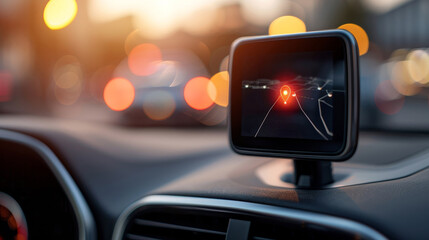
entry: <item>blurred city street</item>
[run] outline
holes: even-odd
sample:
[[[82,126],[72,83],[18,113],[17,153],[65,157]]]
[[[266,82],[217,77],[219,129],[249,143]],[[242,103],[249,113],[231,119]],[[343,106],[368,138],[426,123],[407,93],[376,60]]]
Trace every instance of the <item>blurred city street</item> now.
[[[429,21],[429,2],[423,0],[369,1],[314,1],[253,0],[179,1],[170,0],[124,1],[81,0],[17,1],[0,0],[0,114],[28,114],[139,126],[225,126],[228,102],[228,57],[230,46],[235,39],[245,36],[282,34],[340,28],[351,32],[357,39],[360,51],[361,95],[361,127],[366,128],[383,128],[402,130],[429,130],[429,30],[424,24]]]

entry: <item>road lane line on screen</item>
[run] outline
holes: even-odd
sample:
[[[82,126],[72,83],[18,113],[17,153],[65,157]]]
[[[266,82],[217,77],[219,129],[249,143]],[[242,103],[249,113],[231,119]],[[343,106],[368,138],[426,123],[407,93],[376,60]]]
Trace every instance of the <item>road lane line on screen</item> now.
[[[328,80],[319,88],[323,89],[328,83],[332,82],[332,80]]]
[[[334,107],[330,104],[323,100],[319,101],[332,108]]]
[[[256,133],[254,136],[255,137],[257,137],[258,134],[266,119],[271,111],[275,105],[279,100],[281,97],[280,95],[275,102],[271,107],[265,116]]]
[[[333,136],[333,133],[330,131],[329,130],[322,115],[321,104],[322,101],[329,106],[333,107],[331,106],[333,105],[330,105],[323,100],[321,100],[325,98],[329,95],[324,95],[324,96],[318,99],[319,115],[321,119],[325,129],[328,135]]]
[[[316,131],[326,140],[328,140],[328,139],[314,124],[305,112],[302,107],[298,98],[298,96],[296,96],[296,99],[299,106],[301,110],[305,116],[311,124]]]

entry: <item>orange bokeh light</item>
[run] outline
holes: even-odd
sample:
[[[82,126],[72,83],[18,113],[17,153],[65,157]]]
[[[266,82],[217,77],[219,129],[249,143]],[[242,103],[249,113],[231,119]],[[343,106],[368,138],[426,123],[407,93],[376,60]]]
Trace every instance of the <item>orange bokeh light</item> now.
[[[229,90],[229,75],[227,71],[223,71],[216,74],[210,79],[210,83],[208,87],[208,89],[209,97],[217,104],[223,107],[227,107],[228,106]]]
[[[187,104],[194,109],[199,110],[203,110],[208,108],[213,105],[214,101],[210,98],[209,93],[209,87],[210,81],[211,80],[206,77],[196,77],[189,80],[184,89],[184,98]]]
[[[107,83],[104,89],[103,97],[105,102],[108,107],[115,111],[122,111],[126,109],[133,103],[135,96],[135,89],[131,82],[124,78],[114,78]]]
[[[269,35],[290,34],[297,33],[306,32],[306,28],[305,24],[302,20],[297,17],[293,16],[283,16],[276,19],[270,24],[269,29]]]
[[[369,48],[369,40],[368,36],[366,32],[363,28],[358,25],[350,23],[346,24],[344,24],[337,28],[340,29],[341,29],[349,31],[355,38],[357,42],[359,50],[359,55],[361,55],[361,56],[367,53]]]
[[[162,55],[161,50],[157,46],[153,44],[145,43],[146,44],[141,44],[133,48],[130,53],[128,57],[128,64],[130,69],[133,74],[140,76],[147,76],[152,74],[156,72],[158,68],[158,63],[162,61]]]

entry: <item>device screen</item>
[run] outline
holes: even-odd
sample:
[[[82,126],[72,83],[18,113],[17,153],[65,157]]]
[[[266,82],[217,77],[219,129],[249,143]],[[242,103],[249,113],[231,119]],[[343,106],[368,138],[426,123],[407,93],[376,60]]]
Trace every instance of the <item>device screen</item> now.
[[[340,89],[334,90],[334,64],[332,51],[305,52],[295,53],[284,53],[280,51],[275,54],[266,54],[252,59],[257,68],[249,68],[246,74],[247,78],[243,79],[241,86],[242,90],[242,122],[241,126],[242,136],[261,138],[265,137],[272,138],[305,139],[329,141],[333,138],[333,118],[334,108],[333,99]]]
[[[233,146],[237,149],[265,152],[294,153],[335,155],[342,152],[346,145],[346,129],[350,122],[347,114],[349,107],[347,86],[350,78],[348,77],[349,69],[346,60],[346,41],[340,36],[325,36],[298,38],[279,37],[257,38],[241,41],[233,50],[233,58],[231,64],[231,104],[230,111],[231,137]],[[318,34],[306,34],[309,36]]]

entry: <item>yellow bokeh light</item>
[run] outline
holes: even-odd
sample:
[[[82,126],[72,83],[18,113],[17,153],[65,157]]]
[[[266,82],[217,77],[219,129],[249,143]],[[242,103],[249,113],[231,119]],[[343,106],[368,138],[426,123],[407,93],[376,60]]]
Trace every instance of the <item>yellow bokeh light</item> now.
[[[75,103],[79,98],[81,94],[82,88],[82,80],[80,76],[79,76],[77,72],[69,71],[65,71],[60,75],[54,78],[55,84],[55,91],[54,89],[55,96],[59,103],[66,105],[71,105]]]
[[[55,80],[56,85],[61,88],[65,89],[69,89],[80,83],[81,80],[77,73],[70,71],[64,73],[57,78]]]
[[[76,16],[78,9],[77,4],[75,0],[50,0],[46,5],[44,11],[43,18],[44,16],[44,21],[48,28],[55,30],[61,29],[69,25],[73,21]]]
[[[391,80],[394,87],[396,91],[405,96],[412,96],[418,93],[421,89],[415,83],[412,79],[408,71],[407,66],[407,61],[402,61],[395,63],[395,64],[392,70],[392,78]]]
[[[208,92],[211,99],[217,104],[224,107],[228,106],[229,84],[229,75],[227,71],[223,71],[216,74],[210,79],[210,83],[208,88]]]
[[[269,29],[269,35],[290,34],[297,33],[306,32],[306,28],[305,24],[302,20],[297,17],[293,16],[283,16],[276,19],[270,24]]]
[[[347,24],[342,25],[337,29],[341,29],[349,31],[355,38],[357,42],[359,49],[359,55],[361,56],[367,53],[369,46],[369,39],[367,34],[363,28],[355,24],[349,23]]]
[[[63,105],[68,105],[66,106],[72,105],[77,102],[81,94],[82,89],[81,86],[82,85],[77,85],[72,88],[66,89],[58,87],[55,87],[54,92],[56,98],[59,103]]]
[[[429,74],[429,56],[427,52],[423,50],[414,50],[407,55],[407,63],[408,71],[412,79],[416,82],[422,83],[426,83],[426,78]]]

